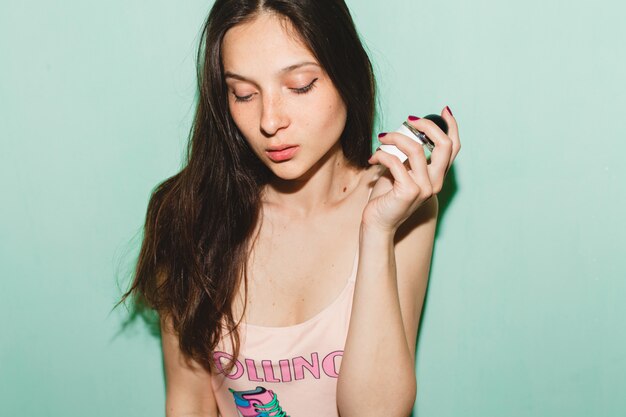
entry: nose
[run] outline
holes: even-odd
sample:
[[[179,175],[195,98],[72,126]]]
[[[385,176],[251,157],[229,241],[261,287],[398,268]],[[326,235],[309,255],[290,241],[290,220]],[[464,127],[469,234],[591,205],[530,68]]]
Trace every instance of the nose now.
[[[260,128],[264,135],[269,136],[273,136],[281,129],[289,125],[289,119],[286,110],[287,110],[282,95],[278,92],[274,93],[266,94],[263,99],[262,106],[262,111],[260,123]]]

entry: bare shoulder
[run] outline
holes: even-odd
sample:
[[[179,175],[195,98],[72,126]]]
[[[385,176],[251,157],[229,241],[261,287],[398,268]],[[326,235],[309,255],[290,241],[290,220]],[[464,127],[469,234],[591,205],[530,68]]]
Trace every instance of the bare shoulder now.
[[[218,411],[211,384],[211,374],[195,361],[185,358],[180,349],[179,345],[178,336],[174,330],[170,318],[161,318],[161,332],[163,356],[166,378],[166,416],[171,417],[186,415],[195,416],[205,416],[218,417]]]

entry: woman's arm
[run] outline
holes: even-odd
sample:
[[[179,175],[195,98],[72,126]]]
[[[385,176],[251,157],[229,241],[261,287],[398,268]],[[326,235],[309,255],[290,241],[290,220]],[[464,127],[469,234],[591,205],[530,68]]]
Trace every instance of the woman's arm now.
[[[338,407],[342,417],[391,416],[407,417],[411,412],[416,398],[415,357],[415,344],[420,316],[427,284],[437,218],[438,205],[436,196],[432,196],[399,227],[396,234],[388,233],[362,225],[360,237],[360,252],[351,320],[342,362],[338,384]]]
[[[378,149],[368,162],[380,165],[380,177],[373,188],[370,200],[364,209],[361,225],[359,261],[351,319],[341,366],[337,391],[338,406],[342,417],[387,416],[407,417],[411,412],[416,394],[415,367],[415,341],[428,278],[438,211],[437,193],[442,189],[445,176],[461,147],[456,121],[447,107],[440,113],[449,126],[449,137],[432,120],[409,117],[407,122],[426,134],[435,144],[429,163],[421,145],[401,133],[380,133],[380,143],[394,145],[408,158],[403,162],[396,156]]]
[[[166,379],[166,417],[218,417],[218,411],[211,384],[211,375],[203,367],[193,360],[186,360],[180,351],[178,337],[173,328],[170,317],[161,320],[161,329],[162,345]]]

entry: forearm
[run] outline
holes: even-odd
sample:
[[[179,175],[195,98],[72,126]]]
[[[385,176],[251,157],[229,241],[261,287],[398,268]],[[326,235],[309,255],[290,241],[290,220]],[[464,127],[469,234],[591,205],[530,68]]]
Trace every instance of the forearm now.
[[[409,415],[414,404],[416,386],[414,361],[408,345],[414,341],[408,341],[404,328],[398,295],[393,233],[370,229],[362,225],[360,234],[359,259],[352,313],[338,383],[337,400],[341,417],[394,416],[404,417]]]

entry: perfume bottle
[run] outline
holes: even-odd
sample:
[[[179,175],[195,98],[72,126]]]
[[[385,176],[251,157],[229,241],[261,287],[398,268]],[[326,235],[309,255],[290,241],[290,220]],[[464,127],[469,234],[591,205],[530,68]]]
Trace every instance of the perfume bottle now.
[[[435,144],[430,138],[405,121],[395,132],[397,132],[405,135],[417,142],[423,145],[427,160],[430,160],[430,156],[434,148]],[[428,119],[434,122],[444,133],[448,134],[448,126],[446,121],[440,115],[434,114],[430,114],[423,117],[424,119]],[[408,158],[405,154],[398,149],[395,145],[381,144],[380,149],[396,156],[404,163]]]

